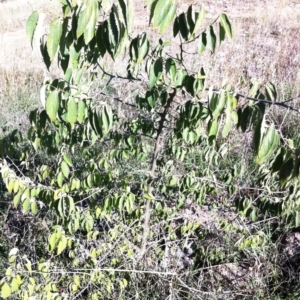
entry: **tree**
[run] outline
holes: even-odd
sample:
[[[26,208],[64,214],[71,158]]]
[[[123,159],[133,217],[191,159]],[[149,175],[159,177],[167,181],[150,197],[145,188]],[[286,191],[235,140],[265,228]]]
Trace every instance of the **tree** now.
[[[41,39],[41,53],[48,70],[56,59],[63,75],[55,79],[46,79],[41,90],[41,108],[31,112],[29,117],[31,126],[25,138],[12,139],[12,149],[18,149],[22,163],[27,169],[26,175],[7,158],[2,160],[1,171],[9,192],[13,194],[13,206],[22,208],[24,212],[44,218],[50,234],[42,242],[48,249],[38,257],[27,257],[16,248],[11,249],[9,257],[10,266],[2,283],[2,298],[8,298],[12,293],[25,300],[37,295],[49,299],[65,299],[69,297],[95,299],[126,297],[130,286],[141,276],[165,275],[175,278],[177,274],[170,269],[164,270],[162,262],[166,251],[166,243],[176,235],[173,219],[187,201],[201,205],[207,196],[218,192],[217,181],[228,182],[228,191],[234,191],[237,173],[232,173],[232,168],[219,173],[212,171],[227,154],[225,139],[235,130],[254,130],[253,150],[261,171],[259,184],[281,186],[284,193],[280,197],[254,202],[248,199],[237,200],[237,207],[254,220],[260,211],[279,215],[299,225],[298,199],[299,151],[296,145],[281,144],[277,126],[267,114],[267,106],[279,106],[291,109],[286,101],[278,102],[275,85],[267,83],[263,93],[258,85],[252,84],[249,97],[242,96],[230,84],[217,89],[207,86],[205,69],[194,70],[186,66],[187,47],[196,47],[199,55],[208,50],[213,54],[219,44],[232,39],[231,25],[225,13],[203,29],[205,9],[190,6],[187,11],[178,14],[176,4],[171,0],[148,1],[152,26],[162,35],[171,26],[173,30],[173,41],[164,41],[162,36],[154,47],[145,33],[132,36],[133,11],[131,1],[118,0],[108,9],[105,1],[92,0],[80,1],[61,0],[62,14],[51,22],[49,34]],[[28,19],[26,30],[31,44],[40,14],[34,11]],[[118,57],[128,58],[127,69],[112,73],[107,62],[119,63]],[[199,227],[199,222],[185,220],[180,228],[187,237]],[[129,92],[126,98],[115,94],[114,81]],[[196,161],[201,157],[206,165],[200,171]],[[162,238],[164,246],[158,245]]]

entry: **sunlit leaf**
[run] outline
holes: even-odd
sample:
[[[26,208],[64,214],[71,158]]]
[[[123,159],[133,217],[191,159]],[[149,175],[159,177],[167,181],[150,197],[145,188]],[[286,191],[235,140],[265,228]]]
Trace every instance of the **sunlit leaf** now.
[[[71,158],[69,155],[65,154],[63,157],[64,161],[70,166],[72,167],[73,166]]]
[[[37,203],[34,201],[32,202],[31,203],[31,211],[35,216],[38,212]]]
[[[62,33],[63,28],[62,27],[62,23],[61,18],[55,18],[50,24],[50,31],[47,40],[47,50],[49,55],[50,61],[52,61],[57,51],[60,40]]]
[[[213,26],[209,25],[211,26],[208,26],[206,32],[207,48],[213,53],[214,53],[216,46],[216,36],[214,32]]]
[[[93,12],[94,6],[94,2],[97,0],[86,0],[84,8],[80,11],[78,19],[78,24],[76,34],[77,38],[78,38],[85,32],[90,21],[91,20],[93,20],[93,16],[94,10]]]
[[[63,173],[61,172],[59,172],[57,176],[57,182],[59,187],[62,187],[63,183],[63,178],[64,180]]]
[[[77,119],[79,123],[82,123],[85,118],[85,114],[86,106],[85,102],[82,100],[78,102],[78,114]]]
[[[46,111],[51,121],[54,122],[56,121],[57,114],[59,106],[59,95],[57,90],[55,90],[51,92],[46,102]]]
[[[31,46],[32,46],[34,34],[38,23],[39,17],[39,13],[37,11],[33,11],[29,17],[27,21],[26,28],[26,32],[27,36],[29,39]]]
[[[222,13],[220,16],[220,23],[224,29],[227,36],[231,41],[232,38],[232,34],[231,23],[230,23],[226,14]]]
[[[61,169],[63,174],[65,178],[68,178],[70,173],[70,170],[68,164],[64,161],[62,161],[61,165]]]
[[[54,233],[50,235],[49,240],[50,251],[53,251],[55,248],[57,240],[57,236],[56,233]]]
[[[195,34],[199,29],[201,25],[202,24],[205,17],[206,12],[204,6],[201,6],[200,11],[201,12],[195,12],[195,23],[194,28],[192,34]]]
[[[262,137],[258,153],[257,161],[259,164],[263,162],[269,158],[274,152],[279,142],[279,136],[275,128],[275,125],[272,123],[267,130],[263,137]]]
[[[57,246],[57,255],[59,255],[66,249],[67,245],[67,238],[63,235],[60,240]]]
[[[158,58],[152,65],[150,71],[149,79],[149,83],[150,89],[153,88],[157,81],[160,77],[162,73],[163,69],[163,63],[161,58]]]
[[[207,40],[206,33],[204,32],[199,36],[198,43],[198,54],[202,54],[203,53],[205,49],[207,44]]]
[[[8,299],[6,298],[10,297],[11,293],[11,289],[9,285],[5,282],[2,286],[1,291],[1,295],[3,299]]]
[[[75,123],[77,119],[78,107],[76,100],[74,98],[70,98],[68,102],[67,111],[67,121],[71,124],[73,125]]]
[[[23,203],[23,209],[25,212],[29,212],[31,203],[30,202],[30,198],[26,198]]]

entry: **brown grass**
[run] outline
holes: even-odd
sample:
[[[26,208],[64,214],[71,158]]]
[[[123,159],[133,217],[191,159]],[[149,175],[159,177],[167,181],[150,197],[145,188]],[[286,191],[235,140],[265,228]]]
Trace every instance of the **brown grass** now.
[[[296,1],[282,0],[265,1],[259,0],[241,1],[217,1],[205,0],[201,3],[206,7],[208,19],[213,20],[220,12],[226,12],[232,23],[234,38],[233,43],[225,42],[213,57],[208,53],[201,55],[186,55],[188,66],[196,72],[203,65],[208,75],[209,83],[219,86],[225,81],[236,86],[241,75],[248,79],[253,78],[262,83],[273,81],[279,89],[281,97],[291,97],[300,93],[300,5]],[[32,50],[26,37],[25,32],[26,21],[32,10],[37,10],[46,14],[46,25],[59,11],[59,1],[35,0],[19,1],[8,0],[0,3],[0,102],[5,109],[0,110],[4,116],[13,112],[17,114],[21,106],[17,104],[20,99],[27,100],[19,95],[20,91],[32,100],[28,102],[36,103],[38,96],[35,89],[32,93],[32,86],[39,87],[44,77],[49,75],[43,66],[38,46]],[[149,20],[143,3],[135,0],[135,31],[147,31],[153,41],[157,41],[157,35],[148,25]],[[197,7],[198,1],[178,1],[180,9],[186,9],[190,3]],[[193,53],[197,50],[189,47],[185,50]],[[126,60],[122,59],[125,68]],[[171,37],[170,33],[166,36]]]

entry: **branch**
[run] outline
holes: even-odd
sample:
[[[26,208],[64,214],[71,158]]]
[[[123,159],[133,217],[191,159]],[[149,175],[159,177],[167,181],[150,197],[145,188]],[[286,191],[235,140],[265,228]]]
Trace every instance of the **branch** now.
[[[97,271],[107,272],[134,273],[147,274],[151,274],[164,276],[166,275],[175,276],[178,274],[174,272],[169,272],[149,271],[145,270],[127,269],[121,269],[115,268],[117,269],[111,268],[96,268],[94,269],[84,269],[84,271],[81,270],[83,269],[74,269],[74,271],[67,271],[63,269],[54,271],[34,271],[36,270],[28,271],[24,270],[25,273],[44,274],[50,274],[48,275],[55,274],[68,274],[66,275],[73,274],[80,274],[90,276],[94,275],[86,271]]]
[[[133,104],[126,102],[123,100],[122,100],[118,97],[112,97],[108,95],[103,92],[99,92],[101,93],[98,93],[98,95],[102,95],[111,98],[109,99],[113,99],[115,101],[122,103],[126,105],[134,108],[139,108],[134,104]]]
[[[299,97],[299,96],[295,98],[287,100],[287,101],[282,102],[272,101],[264,99],[255,98],[243,95],[239,93],[235,93],[233,92],[231,93],[237,96],[241,97],[245,99],[254,101],[258,103],[265,103],[271,105],[280,106],[290,110],[294,111],[298,113],[300,113],[300,109],[295,108],[286,104],[286,103],[291,101],[294,100]]]
[[[137,78],[130,78],[118,75],[119,74],[114,75],[109,73],[105,71],[101,65],[97,62],[97,64],[103,73],[104,74],[108,76],[112,79],[117,78],[117,79],[121,79],[131,81],[142,81],[141,79]]]
[[[269,106],[273,105],[283,107],[290,110],[300,113],[300,109],[295,108],[286,104],[288,102],[295,100],[300,97],[300,95],[282,102],[266,100],[267,99],[261,99],[248,96],[244,95],[240,93],[234,92],[235,91],[230,92],[226,91],[229,93],[236,96],[241,97],[248,100],[251,100],[258,103],[265,103],[271,105]],[[221,89],[213,89],[212,91],[215,93],[219,93],[223,90]],[[209,91],[208,87],[204,90]]]
[[[155,177],[155,171],[156,171],[158,155],[161,148],[163,147],[164,143],[163,135],[164,123],[166,119],[167,114],[173,100],[176,94],[176,89],[174,89],[174,91],[170,94],[167,102],[163,112],[161,115],[161,118],[159,122],[159,126],[157,130],[157,135],[155,141],[154,151],[150,168],[149,177],[148,190],[148,194],[152,194],[153,187],[152,184]],[[149,225],[151,210],[151,205],[150,200],[146,200],[146,204],[144,216],[144,224],[142,241],[141,252],[141,256],[143,256],[146,250],[146,246],[148,234],[149,232]]]

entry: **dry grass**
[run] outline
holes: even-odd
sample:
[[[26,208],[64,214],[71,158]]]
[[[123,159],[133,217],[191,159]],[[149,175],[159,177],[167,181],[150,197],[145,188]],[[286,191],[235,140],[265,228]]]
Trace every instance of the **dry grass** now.
[[[282,98],[300,95],[300,42],[299,38],[300,32],[300,5],[299,1],[282,0],[264,1],[260,0],[218,1],[205,0],[200,2],[206,7],[208,18],[207,22],[214,20],[219,13],[226,12],[232,24],[234,38],[232,43],[225,42],[213,57],[208,53],[201,55],[194,55],[197,49],[190,44],[185,47],[186,52],[192,53],[192,55],[186,54],[187,67],[197,72],[203,66],[208,74],[209,84],[219,86],[225,81],[237,86],[240,75],[244,76],[246,80],[255,79],[262,84],[271,81],[276,85]],[[146,31],[152,41],[157,41],[157,35],[148,25],[149,19],[145,12],[144,3],[138,2],[136,5],[135,32]],[[180,10],[186,10],[189,5],[199,6],[198,1],[178,1]],[[172,29],[166,33],[165,39],[172,39]]]
[[[186,55],[187,61],[190,68],[196,71],[203,65],[208,75],[209,83],[219,86],[225,81],[236,86],[241,75],[248,79],[254,78],[261,83],[273,81],[279,89],[281,97],[290,97],[300,94],[300,42],[299,38],[300,32],[300,5],[296,1],[284,0],[263,1],[259,0],[244,1],[217,1],[205,0],[201,3],[206,7],[208,18],[212,20],[221,12],[226,12],[232,23],[234,38],[233,43],[225,42],[213,57],[208,52],[201,56],[196,55]],[[37,89],[44,77],[48,75],[44,67],[37,47],[31,49],[25,34],[26,19],[34,9],[46,14],[46,24],[58,13],[59,1],[52,1],[44,0],[36,1],[32,0],[20,1],[7,0],[0,3],[0,102],[6,108],[1,111],[4,120],[7,113],[19,114],[24,105],[19,105],[20,100],[35,104],[38,97]],[[148,31],[151,40],[157,40],[156,34],[148,25],[149,20],[143,3],[136,1],[135,31]],[[197,8],[198,2],[188,0],[179,3],[180,9],[186,9],[189,4],[194,4]],[[196,51],[189,45],[186,51],[192,53]],[[123,59],[124,66],[127,61]],[[29,101],[25,100],[29,97]]]
[[[208,18],[212,20],[221,12],[226,12],[232,22],[234,37],[233,43],[225,42],[213,57],[208,52],[201,56],[195,55],[186,56],[189,67],[196,71],[203,65],[208,75],[209,83],[220,86],[224,81],[236,85],[240,76],[244,76],[247,79],[254,78],[263,83],[270,81],[274,82],[279,89],[281,97],[290,97],[300,94],[300,42],[298,38],[300,34],[300,5],[295,1],[283,0],[263,1],[259,0],[245,1],[218,1],[204,0],[202,4],[206,7]],[[59,1],[42,0],[38,1],[31,0],[21,1],[8,0],[0,3],[0,102],[4,108],[0,111],[1,119],[0,126],[4,124],[14,124],[15,120],[25,122],[26,116],[23,112],[37,103],[38,95],[38,89],[44,77],[49,75],[43,65],[36,42],[33,50],[31,49],[25,33],[26,20],[33,10],[45,13],[46,17],[45,24],[59,12]],[[148,25],[149,20],[143,3],[136,1],[135,10],[135,31],[147,31],[152,41],[158,40],[156,34]],[[179,2],[180,9],[186,9],[190,3],[197,7],[197,2],[189,1]],[[185,50],[192,53],[196,50],[189,47]],[[124,70],[126,62],[123,58]],[[171,37],[170,31],[167,36]]]
[[[300,5],[294,1],[282,0],[263,1],[259,0],[236,0],[220,1],[205,0],[201,1],[207,9],[208,17],[212,20],[223,11],[227,13],[232,23],[234,35],[234,39],[232,43],[225,42],[214,56],[207,53],[201,56],[186,55],[188,65],[190,69],[197,70],[203,65],[209,76],[209,83],[219,86],[224,80],[237,86],[239,77],[243,76],[248,80],[254,78],[263,83],[271,80],[278,86],[281,97],[291,97],[300,94]],[[34,9],[47,14],[46,23],[58,12],[59,0],[20,1],[0,1],[0,103],[3,107],[0,111],[0,128],[5,125],[11,127],[26,126],[28,111],[38,104],[39,89],[44,77],[49,74],[44,67],[37,47],[31,49],[25,34],[25,26],[27,18]],[[157,36],[148,26],[148,20],[142,3],[136,0],[136,31],[143,30],[149,32],[152,40],[156,40]],[[189,0],[179,4],[185,10],[188,4],[195,4]],[[119,70],[126,64],[126,60],[121,57],[121,66],[117,65]],[[186,52],[195,52],[194,48],[186,48]]]
[[[24,24],[25,24],[31,12],[35,10],[46,13],[50,18],[56,14],[59,8],[59,1],[55,0],[54,1],[44,0],[35,1],[33,0],[21,0],[17,1],[11,0],[0,1],[0,34],[7,32],[13,32],[19,29],[25,30]]]
[[[28,112],[32,107],[36,105],[39,93],[39,87],[43,79],[46,74],[39,51],[36,39],[34,49],[31,48],[25,33],[26,21],[33,10],[37,10],[47,15],[46,23],[58,12],[59,6],[59,1],[55,1],[39,0],[40,1],[29,0],[15,1],[7,0],[0,3],[0,101],[2,108],[0,111],[0,127],[4,126],[13,127],[26,124]]]

